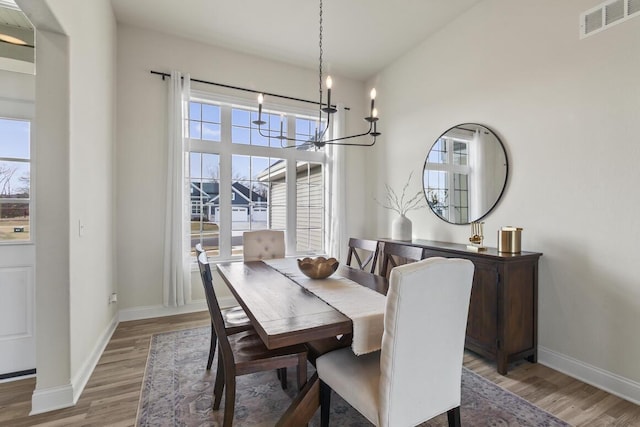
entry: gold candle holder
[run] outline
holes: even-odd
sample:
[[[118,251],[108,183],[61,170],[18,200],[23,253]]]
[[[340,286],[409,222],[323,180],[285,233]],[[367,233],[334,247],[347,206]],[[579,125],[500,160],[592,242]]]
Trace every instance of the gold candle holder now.
[[[476,222],[470,222],[471,228],[471,236],[469,237],[470,245],[467,245],[467,249],[473,251],[477,252],[487,249],[483,245],[484,236],[483,229],[484,222]]]

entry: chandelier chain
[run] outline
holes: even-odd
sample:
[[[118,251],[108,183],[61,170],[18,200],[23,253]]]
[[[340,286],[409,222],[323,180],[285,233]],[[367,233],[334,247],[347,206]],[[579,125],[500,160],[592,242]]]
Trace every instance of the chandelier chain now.
[[[281,148],[291,148],[295,149],[299,148],[308,147],[311,143],[317,149],[321,148],[328,144],[336,145],[370,147],[374,145],[376,141],[376,137],[380,135],[376,128],[378,119],[377,115],[377,111],[374,107],[374,102],[376,95],[375,87],[371,92],[371,104],[369,116],[363,118],[368,124],[368,129],[362,133],[355,134],[347,136],[331,137],[325,139],[325,135],[331,127],[331,115],[339,111],[331,105],[331,92],[332,82],[330,76],[327,77],[326,85],[327,87],[327,96],[326,105],[323,101],[323,0],[319,0],[319,39],[318,43],[319,49],[318,81],[319,97],[318,118],[314,135],[304,139],[298,139],[298,137],[288,137],[283,132],[283,120],[281,115],[280,130],[279,134],[274,131],[269,130],[264,133],[260,127],[268,122],[262,120],[262,105],[264,98],[262,93],[258,98],[258,119],[251,122],[258,127],[259,134],[264,137],[280,139]],[[354,138],[358,138],[363,136],[371,136],[373,140],[369,143],[350,143],[345,141]],[[288,145],[288,142],[298,142],[302,144],[296,144]],[[326,113],[326,117],[323,121],[323,113]]]
[[[320,0],[319,15],[319,83],[320,103],[322,103],[322,82],[323,68],[322,70],[323,64],[323,13],[322,0]]]

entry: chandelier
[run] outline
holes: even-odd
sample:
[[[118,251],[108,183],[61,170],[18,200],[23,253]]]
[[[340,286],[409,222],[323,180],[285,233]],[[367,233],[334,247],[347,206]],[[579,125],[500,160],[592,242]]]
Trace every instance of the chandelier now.
[[[319,103],[318,118],[316,128],[311,138],[302,140],[286,136],[283,131],[283,119],[281,115],[280,131],[264,130],[262,128],[267,122],[262,119],[262,112],[264,100],[264,96],[262,93],[258,95],[258,118],[252,122],[258,129],[259,134],[264,137],[279,139],[283,148],[292,148],[296,147],[296,142],[301,143],[305,145],[312,144],[317,148],[321,148],[326,145],[365,146],[373,146],[376,141],[376,137],[382,134],[377,131],[377,110],[375,106],[376,91],[374,87],[370,93],[371,101],[369,115],[363,118],[368,124],[368,130],[362,133],[330,139],[325,138],[327,131],[331,125],[331,116],[337,112],[336,106],[331,104],[332,79],[327,75],[326,82],[327,94],[326,103],[323,103],[323,7],[322,0],[319,3]],[[348,140],[365,136],[369,136],[373,139],[368,143],[346,142]],[[325,116],[323,127],[323,112]],[[293,145],[289,145],[288,142],[293,142]]]

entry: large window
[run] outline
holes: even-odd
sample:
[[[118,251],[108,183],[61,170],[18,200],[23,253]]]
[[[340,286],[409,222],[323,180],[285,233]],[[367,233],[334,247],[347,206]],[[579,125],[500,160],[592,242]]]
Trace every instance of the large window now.
[[[31,202],[30,193],[30,121],[0,118],[0,242],[30,241],[30,206]]]
[[[242,236],[245,231],[265,229],[285,230],[288,253],[324,253],[326,237],[326,157],[323,150],[316,150],[313,145],[304,142],[311,138],[317,126],[313,113],[280,106],[278,111],[263,111],[262,120],[266,121],[261,135],[253,121],[257,119],[257,112],[253,106],[238,100],[221,100],[201,94],[192,98],[189,110],[188,127],[191,147],[190,162],[190,200],[192,247],[200,241],[210,257],[225,259],[241,256],[243,248]],[[276,137],[281,131],[285,135],[294,135],[303,142],[296,142],[295,147],[283,148],[281,140]]]

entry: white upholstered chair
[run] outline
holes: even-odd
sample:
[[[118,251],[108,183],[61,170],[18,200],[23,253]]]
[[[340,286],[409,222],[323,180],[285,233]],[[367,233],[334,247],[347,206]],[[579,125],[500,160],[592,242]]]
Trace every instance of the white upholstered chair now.
[[[381,351],[357,357],[348,347],[322,355],[316,361],[317,370],[321,383],[321,426],[328,426],[331,388],[376,426],[393,427],[414,426],[447,411],[450,426],[460,426],[461,376],[465,334],[474,267],[471,261],[459,259],[429,258],[418,262],[396,267],[392,270],[387,298]]]
[[[243,254],[244,261],[258,261],[268,259],[284,258],[285,254],[285,243],[283,231],[269,230],[258,230],[254,231],[248,231],[243,233]]]

